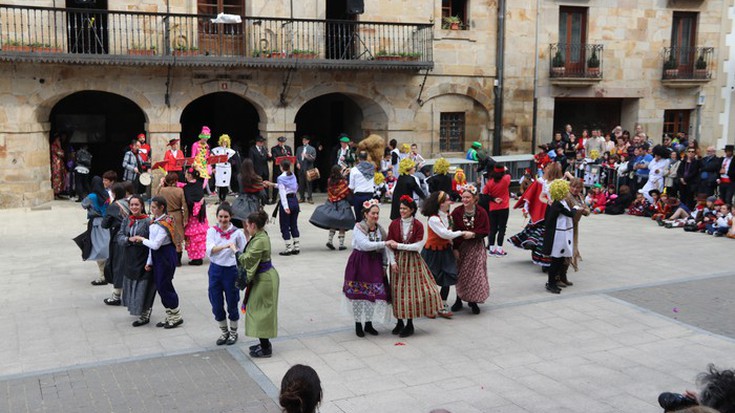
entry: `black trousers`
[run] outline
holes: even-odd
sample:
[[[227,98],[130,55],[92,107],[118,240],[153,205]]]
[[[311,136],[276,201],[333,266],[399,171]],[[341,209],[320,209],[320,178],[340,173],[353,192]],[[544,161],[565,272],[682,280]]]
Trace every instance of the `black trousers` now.
[[[226,196],[228,195],[229,191],[229,187],[217,187],[218,196],[220,201],[222,202],[226,200]]]
[[[306,170],[303,166],[298,172],[299,198],[300,200],[305,199],[311,201],[312,199],[312,182],[308,181],[306,174]],[[306,199],[304,196],[306,191]]]
[[[75,188],[76,194],[80,200],[87,196],[90,191],[90,183],[89,174],[85,174],[74,172]]]
[[[732,204],[733,197],[735,194],[735,182],[731,182],[729,183],[723,183],[719,184],[719,198],[727,204]]]
[[[489,246],[494,246],[497,237],[497,246],[502,247],[506,230],[508,218],[509,218],[509,209],[503,209],[501,210],[493,210],[489,212],[490,226],[490,231],[488,236]]]
[[[550,266],[548,272],[548,284],[556,284],[558,278],[565,278],[569,267],[569,265],[565,257],[551,257],[551,261]]]

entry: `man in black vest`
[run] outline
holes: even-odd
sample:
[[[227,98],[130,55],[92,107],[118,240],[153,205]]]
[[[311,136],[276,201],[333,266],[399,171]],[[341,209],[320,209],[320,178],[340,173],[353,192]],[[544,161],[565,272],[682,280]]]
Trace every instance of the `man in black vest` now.
[[[277,164],[276,159],[283,156],[293,156],[293,151],[291,147],[284,144],[287,140],[285,136],[281,136],[277,138],[278,144],[271,148],[271,161],[273,161],[273,165],[272,169],[273,173],[272,178],[272,182],[276,182],[277,177],[281,174],[280,165]],[[271,202],[274,203],[278,202],[278,188],[274,186],[272,195]]]
[[[733,154],[735,147],[735,145],[726,145],[724,149],[725,153],[725,157],[721,161],[719,175],[717,181],[719,185],[719,197],[727,204],[732,204],[733,198],[735,194],[735,162],[733,162]]]

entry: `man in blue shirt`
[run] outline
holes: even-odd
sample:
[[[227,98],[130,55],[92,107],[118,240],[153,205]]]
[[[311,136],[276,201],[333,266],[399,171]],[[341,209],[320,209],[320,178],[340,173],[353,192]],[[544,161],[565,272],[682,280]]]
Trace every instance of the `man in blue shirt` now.
[[[634,154],[636,157],[633,162],[633,169],[635,173],[635,177],[634,182],[636,191],[644,186],[648,180],[649,172],[648,165],[653,160],[653,156],[648,153],[648,146],[645,144],[634,149]]]

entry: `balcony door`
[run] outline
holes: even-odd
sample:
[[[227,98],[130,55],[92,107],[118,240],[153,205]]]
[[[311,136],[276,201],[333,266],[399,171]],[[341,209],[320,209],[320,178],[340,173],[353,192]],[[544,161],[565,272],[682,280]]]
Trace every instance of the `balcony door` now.
[[[70,9],[67,14],[67,33],[68,49],[69,53],[92,54],[107,54],[109,49],[107,4],[107,0],[66,0],[65,4],[67,9]]]
[[[355,47],[359,34],[356,32],[357,28],[355,24],[351,22],[355,20],[356,15],[347,14],[347,0],[326,0],[326,17],[327,21],[326,28],[327,32],[325,50],[328,59],[351,59],[355,58]]]
[[[571,72],[578,73],[584,72],[585,64],[585,48],[587,32],[587,8],[581,7],[560,7],[559,18],[559,48],[564,58],[566,70]]]
[[[673,16],[672,35],[671,41],[672,53],[675,53],[676,59],[679,66],[679,70],[684,71],[691,71],[693,67],[695,56],[695,39],[696,31],[697,13],[683,12],[674,12]]]
[[[208,17],[207,19],[199,18],[197,24],[199,45],[198,45],[199,51],[203,54],[222,56],[225,55],[244,55],[245,47],[244,23],[238,24],[234,24],[212,23]],[[215,15],[222,13],[244,17],[245,13],[245,0],[198,0],[197,7],[197,13],[200,15]]]

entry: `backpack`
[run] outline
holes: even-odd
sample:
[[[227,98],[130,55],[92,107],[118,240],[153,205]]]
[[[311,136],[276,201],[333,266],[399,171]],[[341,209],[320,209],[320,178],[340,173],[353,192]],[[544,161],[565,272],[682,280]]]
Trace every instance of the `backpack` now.
[[[83,150],[79,150],[76,154],[76,158],[77,164],[87,167],[91,166],[92,159],[92,155],[86,150],[82,149]]]

